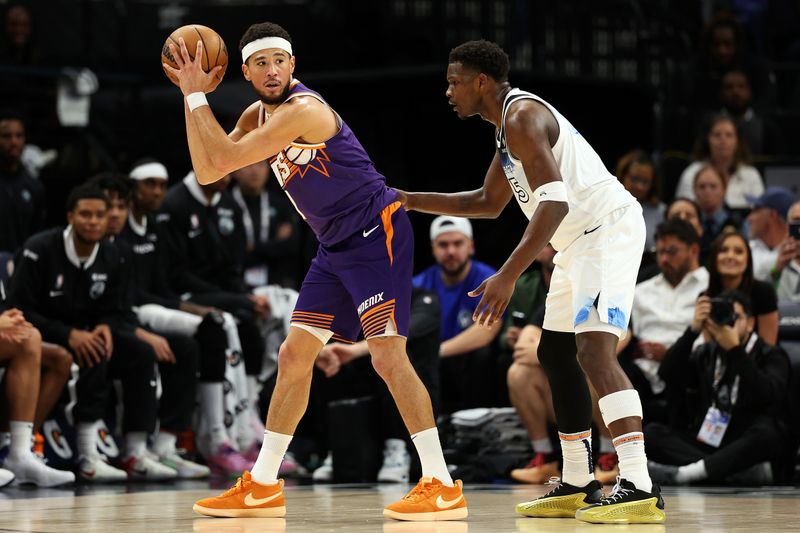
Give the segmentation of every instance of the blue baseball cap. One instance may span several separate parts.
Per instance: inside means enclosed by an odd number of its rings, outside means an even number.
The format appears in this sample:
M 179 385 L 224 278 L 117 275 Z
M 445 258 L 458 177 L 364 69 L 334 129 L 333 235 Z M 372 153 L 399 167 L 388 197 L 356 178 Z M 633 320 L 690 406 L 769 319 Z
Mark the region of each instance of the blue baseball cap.
M 769 186 L 762 195 L 757 197 L 747 195 L 746 198 L 754 209 L 764 207 L 769 208 L 774 210 L 786 221 L 789 209 L 795 201 L 794 197 L 788 189 L 776 186 Z

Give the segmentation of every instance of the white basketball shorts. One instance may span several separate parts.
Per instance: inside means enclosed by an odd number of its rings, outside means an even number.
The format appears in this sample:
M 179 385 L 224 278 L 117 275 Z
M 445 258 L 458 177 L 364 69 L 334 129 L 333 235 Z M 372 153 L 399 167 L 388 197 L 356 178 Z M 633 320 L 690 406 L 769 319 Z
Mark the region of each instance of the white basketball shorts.
M 566 248 L 558 253 L 554 259 L 555 267 L 547 297 L 543 328 L 551 331 L 579 333 L 589 331 L 600 331 L 612 333 L 622 338 L 627 330 L 630 318 L 636 282 L 645 242 L 646 230 L 641 207 L 637 202 L 616 210 L 598 220 Z

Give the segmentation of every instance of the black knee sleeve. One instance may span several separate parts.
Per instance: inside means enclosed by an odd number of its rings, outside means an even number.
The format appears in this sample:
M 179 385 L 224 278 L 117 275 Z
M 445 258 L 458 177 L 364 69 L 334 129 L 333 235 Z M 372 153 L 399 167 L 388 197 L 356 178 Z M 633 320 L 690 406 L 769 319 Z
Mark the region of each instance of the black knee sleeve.
M 212 312 L 205 315 L 194 336 L 200 348 L 200 354 L 199 371 L 200 381 L 209 383 L 223 381 L 226 363 L 226 351 L 228 347 L 227 335 L 223 327 L 224 322 L 220 313 Z
M 591 427 L 592 417 L 592 409 L 591 398 L 585 376 L 577 360 L 577 348 L 574 334 L 543 330 L 538 349 L 538 358 L 548 377 L 551 389 L 554 409 L 559 431 L 565 433 L 574 433 L 587 430 Z

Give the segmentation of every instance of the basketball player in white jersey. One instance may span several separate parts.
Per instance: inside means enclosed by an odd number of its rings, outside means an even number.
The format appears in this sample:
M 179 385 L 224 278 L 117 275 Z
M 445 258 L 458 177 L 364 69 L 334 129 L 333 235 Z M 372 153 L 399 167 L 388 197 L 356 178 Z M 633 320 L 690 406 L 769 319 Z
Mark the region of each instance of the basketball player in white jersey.
M 530 221 L 518 246 L 497 273 L 484 281 L 470 295 L 483 295 L 472 319 L 488 326 L 501 319 L 519 277 L 549 241 L 558 252 L 546 305 L 546 311 L 538 356 L 551 384 L 564 462 L 561 483 L 541 498 L 517 505 L 517 513 L 534 517 L 572 517 L 595 523 L 657 523 L 665 521 L 663 498 L 648 476 L 642 429 L 641 400 L 617 362 L 615 348 L 628 326 L 637 273 L 645 241 L 645 224 L 638 203 L 607 170 L 591 146 L 561 114 L 538 96 L 511 87 L 508 81 L 509 59 L 498 45 L 483 40 L 467 42 L 451 50 L 447 72 L 447 97 L 460 119 L 478 115 L 495 126 L 497 150 L 480 189 L 453 194 L 400 192 L 407 210 L 480 218 L 498 217 L 513 195 Z M 591 452 L 592 404 L 586 377 L 598 395 L 603 419 L 611 432 L 619 459 L 620 478 L 610 494 L 604 497 L 600 483 L 594 480 Z

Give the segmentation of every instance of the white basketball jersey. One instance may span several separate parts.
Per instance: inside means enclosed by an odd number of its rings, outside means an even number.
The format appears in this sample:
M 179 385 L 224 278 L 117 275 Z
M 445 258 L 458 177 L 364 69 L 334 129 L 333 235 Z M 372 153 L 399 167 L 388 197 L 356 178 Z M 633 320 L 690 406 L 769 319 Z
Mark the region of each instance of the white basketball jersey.
M 567 190 L 569 212 L 560 224 L 550 242 L 556 250 L 563 250 L 587 230 L 592 230 L 594 222 L 613 211 L 637 201 L 606 168 L 598 155 L 573 125 L 551 105 L 536 95 L 517 89 L 512 89 L 507 95 L 503 104 L 501 127 L 496 133 L 496 142 L 505 175 L 521 209 L 527 218 L 531 218 L 541 199 L 534 197 L 521 161 L 508 151 L 505 135 L 505 118 L 511 103 L 524 99 L 533 99 L 545 105 L 557 120 L 560 132 L 552 152 Z

